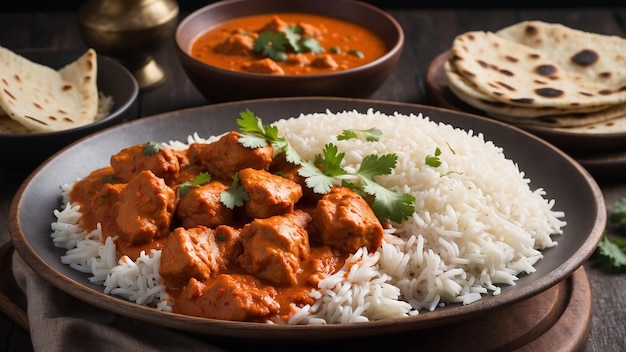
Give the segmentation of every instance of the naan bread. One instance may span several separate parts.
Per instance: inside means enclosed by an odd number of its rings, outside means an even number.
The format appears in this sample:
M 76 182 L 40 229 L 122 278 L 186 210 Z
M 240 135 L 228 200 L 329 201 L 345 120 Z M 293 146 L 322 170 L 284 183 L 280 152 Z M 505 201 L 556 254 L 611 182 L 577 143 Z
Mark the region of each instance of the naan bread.
M 626 90 L 616 90 L 566 70 L 555 61 L 538 51 L 524 45 L 507 40 L 491 32 L 472 31 L 457 36 L 453 42 L 451 62 L 461 74 L 476 86 L 480 91 L 497 100 L 510 105 L 536 108 L 545 107 L 565 109 L 569 108 L 576 109 L 582 107 L 607 106 L 626 103 Z
M 524 21 L 499 30 L 495 34 L 504 39 L 524 45 L 540 52 L 560 65 L 563 69 L 583 76 L 590 80 L 603 84 L 613 90 L 626 90 L 626 39 L 616 36 L 591 33 L 567 27 L 561 24 L 538 21 Z
M 31 61 L 5 48 L 0 47 L 0 83 L 3 87 L 0 91 L 0 108 L 13 120 L 33 132 L 49 132 L 63 130 L 78 127 L 93 122 L 98 110 L 97 69 L 97 59 L 95 50 L 90 49 L 75 61 L 57 71 L 49 67 Z

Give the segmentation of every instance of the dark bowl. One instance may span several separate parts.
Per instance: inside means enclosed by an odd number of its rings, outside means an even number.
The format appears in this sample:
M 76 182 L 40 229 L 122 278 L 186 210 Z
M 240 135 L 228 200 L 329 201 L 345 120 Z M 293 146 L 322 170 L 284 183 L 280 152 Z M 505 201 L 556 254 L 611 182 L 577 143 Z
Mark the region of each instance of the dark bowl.
M 109 115 L 93 123 L 72 129 L 54 132 L 25 134 L 18 134 L 0 133 L 0 170 L 6 170 L 22 172 L 28 172 L 33 170 L 49 157 L 66 146 L 79 139 L 97 131 L 134 118 L 137 116 L 136 102 L 139 91 L 138 84 L 130 72 L 120 64 L 108 58 L 98 55 L 97 60 L 98 67 L 97 78 L 98 90 L 107 96 L 112 97 L 114 103 Z M 66 52 L 38 51 L 20 51 L 18 54 L 34 62 L 58 69 L 76 60 L 83 53 L 79 52 Z
M 183 68 L 189 78 L 202 95 L 212 102 L 230 101 L 255 98 L 299 96 L 328 96 L 366 98 L 372 95 L 384 82 L 392 72 L 400 56 L 404 42 L 404 34 L 402 28 L 394 18 L 380 9 L 361 1 L 343 0 L 290 0 L 225 0 L 200 8 L 183 19 L 177 29 L 175 37 L 178 57 Z M 280 12 L 298 12 L 332 16 L 362 25 L 379 35 L 387 45 L 388 51 L 384 56 L 366 65 L 351 69 L 321 74 L 293 75 L 273 75 L 236 72 L 205 64 L 189 55 L 189 49 L 192 43 L 198 36 L 219 23 L 244 16 L 266 13 L 277 13 Z

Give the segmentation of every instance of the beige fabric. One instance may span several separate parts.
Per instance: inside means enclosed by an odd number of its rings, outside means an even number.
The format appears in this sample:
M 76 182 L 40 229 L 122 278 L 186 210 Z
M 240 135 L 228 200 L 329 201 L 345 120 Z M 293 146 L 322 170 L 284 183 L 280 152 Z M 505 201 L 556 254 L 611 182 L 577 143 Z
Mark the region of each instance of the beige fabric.
M 214 346 L 208 342 L 173 330 L 124 317 L 105 311 L 74 298 L 59 290 L 42 279 L 14 252 L 12 260 L 13 271 L 16 281 L 27 297 L 31 338 L 35 351 L 55 352 L 88 351 L 94 352 L 103 351 L 119 352 L 124 351 L 175 351 L 185 352 L 202 351 L 207 352 L 224 350 Z

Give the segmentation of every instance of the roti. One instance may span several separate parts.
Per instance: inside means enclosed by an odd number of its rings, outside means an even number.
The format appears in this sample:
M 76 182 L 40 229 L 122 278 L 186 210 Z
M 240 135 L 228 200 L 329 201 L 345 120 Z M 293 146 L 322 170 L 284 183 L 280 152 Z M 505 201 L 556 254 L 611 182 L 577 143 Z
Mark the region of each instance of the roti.
M 580 75 L 618 91 L 626 89 L 626 39 L 617 36 L 592 33 L 570 28 L 558 23 L 548 23 L 540 21 L 524 21 L 499 30 L 495 34 L 500 37 L 510 41 L 524 45 L 540 52 L 560 65 L 563 69 Z
M 626 90 L 617 90 L 603 84 L 595 82 L 581 75 L 567 71 L 562 66 L 539 51 L 521 44 L 504 39 L 491 32 L 473 31 L 458 35 L 453 42 L 451 64 L 481 92 L 498 101 L 514 106 L 540 108 L 545 107 L 565 109 L 579 109 L 583 107 L 611 106 L 626 102 Z
M 484 93 L 472 82 L 459 73 L 453 64 L 449 60 L 444 63 L 443 68 L 451 90 L 458 98 L 467 103 L 484 111 L 498 115 L 513 117 L 523 119 L 533 119 L 545 116 L 567 115 L 593 112 L 607 109 L 607 106 L 595 106 L 566 108 L 544 107 L 531 107 L 517 106 L 504 103 Z M 582 118 L 577 120 L 584 123 Z M 590 123 L 595 121 L 587 121 Z
M 2 85 L 0 92 L 0 109 L 13 120 L 32 132 L 50 132 L 75 128 L 93 122 L 97 113 L 99 96 L 97 88 L 97 59 L 96 52 L 92 49 L 87 50 L 81 57 L 57 71 L 47 66 L 33 62 L 5 48 L 0 47 L 0 81 Z

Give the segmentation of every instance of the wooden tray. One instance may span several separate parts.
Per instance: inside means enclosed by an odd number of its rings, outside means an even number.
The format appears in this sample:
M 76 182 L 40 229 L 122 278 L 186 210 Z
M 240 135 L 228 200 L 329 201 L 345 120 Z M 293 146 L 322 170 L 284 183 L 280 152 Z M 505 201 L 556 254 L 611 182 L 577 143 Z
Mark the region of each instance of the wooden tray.
M 555 351 L 567 352 L 584 350 L 590 328 L 592 303 L 589 283 L 584 268 L 580 267 L 569 278 L 540 294 L 515 304 L 488 312 L 483 316 L 441 327 L 389 336 L 367 339 L 334 341 L 331 345 L 317 345 L 297 346 L 299 351 L 314 351 L 322 348 L 327 351 L 343 351 L 361 348 L 368 350 L 384 349 L 398 351 L 414 351 L 418 346 L 421 351 L 486 351 L 515 350 L 532 352 Z M 26 312 L 26 299 L 15 282 L 11 267 L 12 245 L 8 243 L 0 248 L 0 310 L 9 317 L 18 325 L 28 331 L 28 320 Z M 250 346 L 244 341 L 228 341 L 209 339 L 217 346 L 230 351 L 249 351 Z M 292 350 L 296 346 L 282 344 L 265 346 L 275 351 Z

